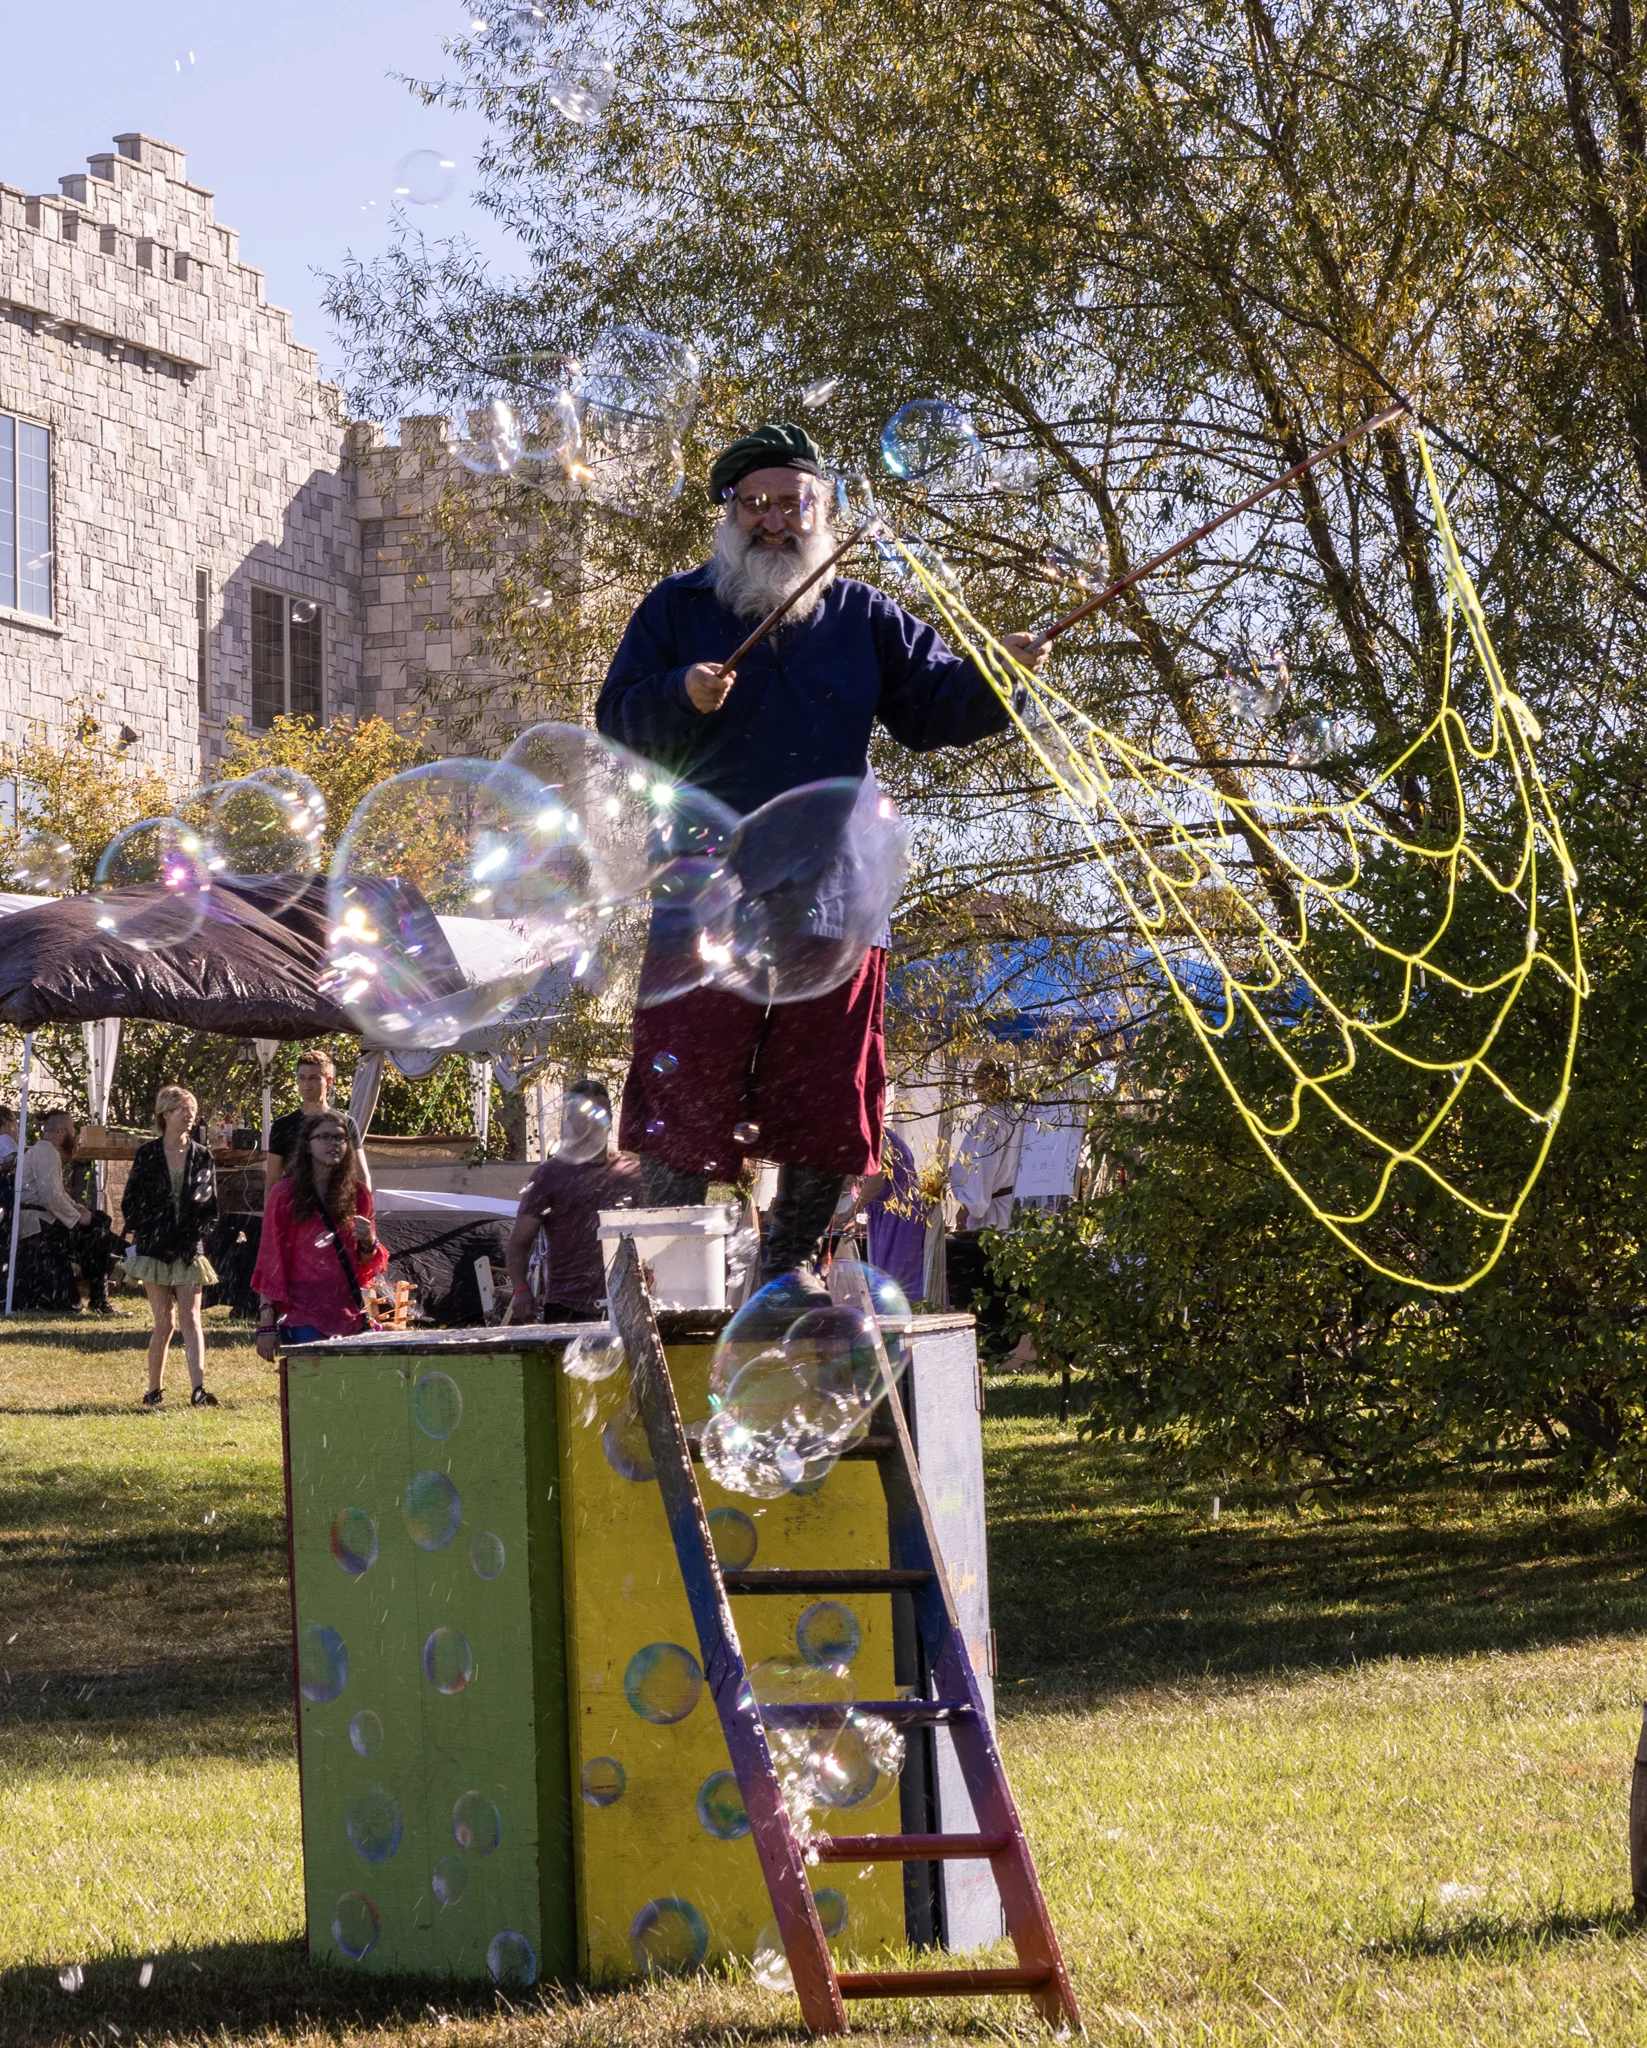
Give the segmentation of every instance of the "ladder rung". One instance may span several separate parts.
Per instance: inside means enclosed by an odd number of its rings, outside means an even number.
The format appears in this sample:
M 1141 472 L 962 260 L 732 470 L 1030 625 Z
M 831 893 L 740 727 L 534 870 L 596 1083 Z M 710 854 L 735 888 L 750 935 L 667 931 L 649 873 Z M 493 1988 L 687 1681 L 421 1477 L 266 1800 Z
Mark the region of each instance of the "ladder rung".
M 925 1569 L 854 1569 L 826 1568 L 815 1570 L 779 1568 L 723 1570 L 723 1581 L 728 1592 L 740 1594 L 785 1594 L 914 1590 L 930 1585 L 934 1575 Z
M 907 1998 L 940 1995 L 983 1994 L 993 1992 L 1034 1992 L 1055 1981 L 1052 1969 L 980 1968 L 924 1971 L 881 1971 L 838 1973 L 837 1982 L 842 1998 Z
M 862 1862 L 966 1860 L 984 1858 L 1010 1846 L 1013 1839 L 1009 1834 L 952 1834 L 849 1835 L 819 1835 L 809 1839 L 808 1852 L 827 1862 Z
M 908 1725 L 938 1725 L 969 1717 L 973 1710 L 966 1700 L 911 1700 L 835 1702 L 757 1702 L 757 1709 L 762 1720 L 772 1726 L 838 1726 L 850 1714 L 875 1717 Z

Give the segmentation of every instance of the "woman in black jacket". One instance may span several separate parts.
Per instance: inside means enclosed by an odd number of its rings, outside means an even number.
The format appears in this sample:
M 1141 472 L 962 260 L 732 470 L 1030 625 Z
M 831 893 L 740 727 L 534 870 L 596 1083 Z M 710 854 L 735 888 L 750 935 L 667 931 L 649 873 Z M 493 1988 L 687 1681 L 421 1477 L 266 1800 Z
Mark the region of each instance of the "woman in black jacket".
M 196 1098 L 182 1087 L 166 1086 L 156 1099 L 156 1120 L 160 1135 L 138 1149 L 123 1197 L 123 1222 L 134 1243 L 125 1255 L 128 1273 L 143 1284 L 153 1312 L 154 1328 L 148 1351 L 149 1386 L 142 1405 L 153 1410 L 163 1402 L 163 1368 L 175 1324 L 181 1323 L 184 1354 L 192 1385 L 191 1406 L 216 1407 L 216 1398 L 205 1388 L 203 1373 L 202 1289 L 218 1277 L 204 1254 L 203 1233 L 217 1215 L 215 1172 L 209 1148 L 191 1135 L 199 1116 Z

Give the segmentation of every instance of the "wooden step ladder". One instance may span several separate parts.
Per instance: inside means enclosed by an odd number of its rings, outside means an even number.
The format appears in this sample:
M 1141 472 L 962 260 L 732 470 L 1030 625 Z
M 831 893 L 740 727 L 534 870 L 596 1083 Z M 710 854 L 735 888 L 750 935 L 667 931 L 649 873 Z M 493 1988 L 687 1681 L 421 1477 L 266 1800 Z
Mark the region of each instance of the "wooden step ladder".
M 876 1428 L 846 1454 L 875 1457 L 888 1504 L 890 1569 L 722 1570 L 715 1554 L 652 1304 L 633 1239 L 622 1239 L 608 1279 L 612 1316 L 627 1353 L 634 1398 L 644 1425 L 701 1650 L 705 1678 L 720 1719 L 806 2026 L 819 2035 L 846 2030 L 845 1999 L 1023 1993 L 1055 2029 L 1085 2031 L 960 1629 L 899 1397 L 890 1393 L 875 1412 Z M 881 1592 L 893 1594 L 896 1638 L 899 1608 L 913 1607 L 913 1632 L 924 1655 L 923 1697 L 854 1703 L 851 1712 L 882 1718 L 905 1730 L 947 1727 L 978 1824 L 978 1832 L 817 1836 L 807 1847 L 819 1862 L 901 1862 L 910 1898 L 912 1868 L 947 1859 L 988 1859 L 1017 1955 L 1017 1967 L 836 1972 L 766 1737 L 766 1725 L 796 1728 L 838 1726 L 847 1710 L 838 1703 L 754 1704 L 730 1604 L 730 1595 Z

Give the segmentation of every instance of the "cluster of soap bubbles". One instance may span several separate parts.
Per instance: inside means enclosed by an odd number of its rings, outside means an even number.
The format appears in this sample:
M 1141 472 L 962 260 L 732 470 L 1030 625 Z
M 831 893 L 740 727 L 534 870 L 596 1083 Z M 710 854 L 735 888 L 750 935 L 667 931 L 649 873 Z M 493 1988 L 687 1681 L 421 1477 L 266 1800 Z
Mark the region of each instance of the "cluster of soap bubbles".
M 825 1599 L 806 1608 L 796 1624 L 794 1653 L 765 1658 L 749 1668 L 741 1706 L 760 1715 L 789 1818 L 804 1853 L 833 1814 L 872 1809 L 894 1793 L 907 1751 L 904 1738 L 888 1718 L 860 1707 L 852 1664 L 862 1642 L 862 1630 L 850 1607 Z
M 925 397 L 905 404 L 887 420 L 880 437 L 881 461 L 891 476 L 924 492 L 993 494 L 1010 498 L 1043 494 L 1050 474 L 1045 456 L 1034 446 L 986 443 L 965 409 L 946 399 Z M 1044 579 L 1089 594 L 1103 586 L 1108 554 L 1100 537 L 1083 533 L 1045 549 L 1034 566 Z M 948 565 L 926 543 L 906 539 L 878 544 L 883 568 L 895 579 L 908 581 L 917 566 L 953 588 L 957 580 Z
M 474 475 L 507 476 L 581 496 L 618 512 L 638 517 L 678 497 L 685 479 L 683 440 L 698 405 L 701 363 L 689 344 L 634 324 L 603 332 L 581 362 L 528 354 L 512 358 L 487 374 L 499 389 L 478 403 L 452 431 L 447 444 L 457 461 Z
M 1284 649 L 1254 640 L 1232 653 L 1226 660 L 1223 678 L 1226 698 L 1233 714 L 1245 724 L 1259 725 L 1278 720 L 1292 699 L 1293 677 Z M 1350 723 L 1335 713 L 1308 713 L 1290 723 L 1285 735 L 1285 764 L 1292 768 L 1311 767 L 1350 750 L 1356 739 Z
M 585 45 L 558 52 L 553 48 L 554 26 L 546 12 L 533 6 L 499 6 L 472 19 L 471 28 L 477 42 L 501 62 L 515 69 L 530 67 L 538 73 L 543 96 L 569 123 L 586 128 L 597 126 L 609 110 L 617 87 L 614 67 L 601 53 Z
M 725 1490 L 764 1499 L 819 1487 L 841 1454 L 866 1433 L 871 1414 L 907 1363 L 911 1307 L 895 1281 L 873 1269 L 839 1261 L 830 1273 L 830 1299 L 795 1275 L 782 1276 L 758 1290 L 728 1323 L 716 1348 L 710 1375 L 710 1413 L 700 1432 L 701 1455 L 709 1475 Z
M 139 820 L 118 833 L 101 853 L 92 883 L 98 929 L 142 952 L 182 945 L 200 929 L 211 909 L 213 888 L 221 884 L 264 884 L 260 900 L 271 913 L 290 906 L 320 871 L 326 812 L 325 800 L 314 782 L 294 769 L 273 765 L 199 790 L 169 815 Z M 31 845 L 31 873 L 41 887 L 72 875 L 48 845 Z
M 521 734 L 501 762 L 448 758 L 385 780 L 360 802 L 339 842 L 330 875 L 330 951 L 320 984 L 373 1040 L 414 1048 L 440 1048 L 497 1021 L 533 1022 L 560 1011 L 573 988 L 602 989 L 630 951 L 645 945 L 638 1000 L 644 1007 L 710 984 L 764 1004 L 803 1000 L 847 980 L 885 928 L 908 867 L 903 821 L 871 780 L 835 779 L 788 792 L 746 818 L 586 728 L 544 723 Z

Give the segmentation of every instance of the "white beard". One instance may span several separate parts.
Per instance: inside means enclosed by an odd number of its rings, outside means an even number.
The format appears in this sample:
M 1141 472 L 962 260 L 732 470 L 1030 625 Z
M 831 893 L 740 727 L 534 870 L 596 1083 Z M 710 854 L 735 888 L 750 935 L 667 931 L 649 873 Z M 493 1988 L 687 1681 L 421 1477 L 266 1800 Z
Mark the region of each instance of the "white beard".
M 739 531 L 735 511 L 728 509 L 717 530 L 711 566 L 716 597 L 738 618 L 760 619 L 782 602 L 831 554 L 836 542 L 825 508 L 819 504 L 812 532 L 796 537 L 793 548 L 773 549 L 755 546 L 755 537 Z M 837 573 L 831 568 L 797 601 L 786 616 L 785 625 L 803 622 L 816 610 Z

